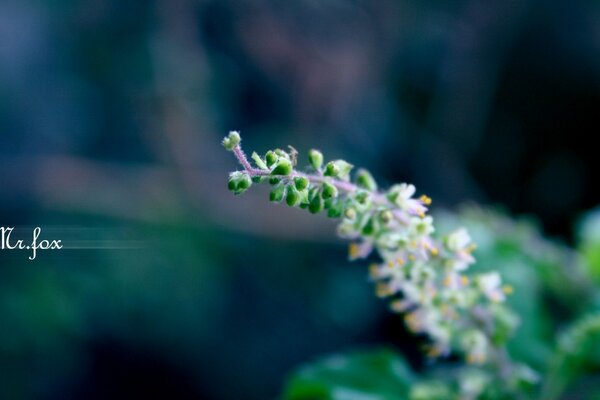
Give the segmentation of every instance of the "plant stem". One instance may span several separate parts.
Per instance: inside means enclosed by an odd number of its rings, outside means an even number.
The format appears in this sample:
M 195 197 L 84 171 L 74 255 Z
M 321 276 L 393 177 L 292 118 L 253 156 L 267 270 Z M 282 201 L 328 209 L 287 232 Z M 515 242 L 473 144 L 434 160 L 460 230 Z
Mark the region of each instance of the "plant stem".
M 260 176 L 268 176 L 281 179 L 288 179 L 296 177 L 305 177 L 310 181 L 316 183 L 321 183 L 328 182 L 337 187 L 338 189 L 347 193 L 352 193 L 361 190 L 365 190 L 352 183 L 320 175 L 302 173 L 295 170 L 294 169 L 290 175 L 271 175 L 270 171 L 252 167 L 240 145 L 238 145 L 233 148 L 233 152 L 239 162 L 244 168 L 245 172 L 251 177 Z M 371 192 L 373 196 L 374 201 L 379 204 L 391 204 L 383 194 L 376 192 Z

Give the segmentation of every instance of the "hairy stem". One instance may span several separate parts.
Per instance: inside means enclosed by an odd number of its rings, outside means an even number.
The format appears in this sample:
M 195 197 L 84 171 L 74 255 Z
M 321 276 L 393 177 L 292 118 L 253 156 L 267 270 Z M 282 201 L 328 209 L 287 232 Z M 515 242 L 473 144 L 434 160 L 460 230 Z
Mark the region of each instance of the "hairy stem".
M 252 167 L 247 158 L 240 145 L 236 145 L 233 149 L 233 152 L 239 163 L 243 166 L 245 171 L 250 177 L 261 176 L 268 176 L 281 179 L 287 179 L 297 177 L 305 177 L 310 181 L 316 183 L 323 183 L 327 181 L 337 187 L 338 189 L 347 193 L 353 193 L 360 189 L 365 190 L 352 183 L 320 175 L 302 173 L 295 170 L 289 175 L 271 175 L 270 171 Z M 377 192 L 369 192 L 373 194 L 373 199 L 376 203 L 383 204 L 391 204 L 386 198 L 385 196 Z

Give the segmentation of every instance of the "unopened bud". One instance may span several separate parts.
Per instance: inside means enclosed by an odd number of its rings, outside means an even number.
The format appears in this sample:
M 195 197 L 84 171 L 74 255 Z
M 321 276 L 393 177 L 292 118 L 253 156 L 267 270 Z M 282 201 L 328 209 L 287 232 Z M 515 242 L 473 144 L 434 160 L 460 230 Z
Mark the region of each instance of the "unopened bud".
M 354 165 L 352 165 L 343 160 L 337 160 L 328 162 L 325 167 L 324 175 L 333 177 L 338 178 L 344 180 L 348 180 L 350 172 Z
M 363 169 L 359 169 L 357 172 L 356 177 L 356 181 L 357 185 L 363 188 L 368 190 L 373 191 L 377 190 L 377 185 L 372 175 L 367 170 Z
M 295 187 L 300 191 L 301 191 L 307 188 L 309 184 L 309 182 L 308 178 L 304 177 L 298 177 L 294 178 Z
M 323 198 L 325 199 L 336 198 L 338 195 L 338 189 L 332 184 L 328 182 L 324 182 L 323 185 Z
M 278 157 L 273 151 L 269 150 L 266 154 L 265 156 L 265 160 L 267 165 L 269 168 L 271 167 L 277 162 L 278 158 Z
M 223 139 L 222 143 L 226 150 L 232 151 L 234 147 L 236 147 L 241 142 L 241 138 L 238 131 L 231 131 L 228 136 L 227 136 Z
M 309 211 L 314 214 L 316 214 L 322 211 L 324 207 L 324 201 L 320 193 L 316 192 L 310 201 L 309 206 Z
M 341 205 L 339 201 L 330 206 L 328 209 L 327 216 L 330 218 L 339 218 L 342 214 L 343 207 L 342 204 Z
M 308 154 L 309 162 L 313 169 L 318 170 L 321 168 L 323 161 L 323 155 L 320 151 L 313 149 L 311 149 Z
M 348 208 L 344 213 L 344 216 L 349 219 L 352 220 L 354 220 L 355 219 L 357 214 L 356 215 L 356 210 L 352 208 Z
M 358 193 L 355 198 L 358 203 L 362 205 L 365 205 L 369 199 L 369 195 L 368 193 L 363 191 L 363 192 Z
M 285 158 L 279 158 L 274 168 L 271 172 L 271 175 L 281 175 L 286 176 L 291 174 L 293 168 L 290 160 Z
M 375 228 L 375 223 L 374 218 L 369 218 L 366 224 L 364 225 L 362 229 L 362 233 L 365 235 L 371 235 L 374 233 L 376 226 Z
M 282 201 L 285 194 L 285 185 L 281 185 L 276 187 L 270 192 L 269 199 L 272 202 L 280 202 Z
M 228 189 L 232 191 L 237 195 L 242 193 L 248 189 L 252 184 L 252 180 L 248 174 L 238 171 L 231 174 L 229 178 L 228 185 Z
M 298 205 L 300 202 L 300 196 L 299 192 L 295 189 L 295 187 L 290 185 L 288 188 L 286 198 L 286 204 L 291 207 Z
M 393 215 L 391 211 L 389 210 L 383 210 L 379 215 L 380 219 L 383 224 L 387 224 L 393 219 Z

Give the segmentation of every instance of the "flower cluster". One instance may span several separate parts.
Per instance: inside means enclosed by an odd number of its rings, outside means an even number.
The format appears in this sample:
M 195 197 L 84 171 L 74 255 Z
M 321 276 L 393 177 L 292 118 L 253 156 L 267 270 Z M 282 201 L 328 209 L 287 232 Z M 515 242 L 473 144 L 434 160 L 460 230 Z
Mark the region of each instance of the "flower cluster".
M 468 363 L 479 364 L 494 360 L 499 363 L 498 349 L 508 338 L 518 321 L 502 304 L 512 288 L 502 284 L 499 273 L 469 274 L 469 267 L 476 261 L 472 254 L 476 247 L 467 231 L 461 228 L 440 237 L 435 236 L 434 219 L 427 214 L 432 199 L 424 195 L 417 198 L 415 185 L 404 183 L 395 185 L 384 191 L 378 189 L 376 181 L 368 171 L 361 169 L 352 174 L 353 166 L 344 160 L 335 160 L 325 163 L 322 153 L 312 149 L 308 155 L 309 167 L 306 173 L 296 170 L 296 151 L 269 150 L 264 156 L 252 153 L 253 166 L 240 147 L 241 138 L 238 132 L 231 132 L 223 141 L 224 147 L 234 153 L 244 170 L 230 173 L 228 188 L 236 194 L 244 193 L 253 183 L 268 182 L 272 187 L 269 200 L 305 209 L 312 213 L 326 212 L 329 217 L 339 218 L 338 235 L 350 240 L 349 259 L 364 259 L 375 251 L 381 260 L 370 265 L 369 274 L 375 285 L 377 296 L 389 299 L 391 310 L 403 314 L 407 327 L 413 332 L 427 335 L 431 342 L 426 352 L 432 357 L 448 355 L 452 351 L 464 354 Z

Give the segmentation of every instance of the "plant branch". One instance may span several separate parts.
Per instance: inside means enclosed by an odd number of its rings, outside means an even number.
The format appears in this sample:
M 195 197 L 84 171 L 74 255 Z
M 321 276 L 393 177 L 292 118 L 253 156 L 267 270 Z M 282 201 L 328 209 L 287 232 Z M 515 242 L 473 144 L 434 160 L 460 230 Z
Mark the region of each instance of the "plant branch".
M 268 176 L 281 179 L 287 179 L 297 177 L 306 177 L 310 182 L 319 183 L 329 182 L 341 190 L 347 193 L 352 193 L 361 190 L 367 190 L 361 188 L 353 183 L 319 175 L 302 173 L 295 170 L 294 169 L 290 175 L 272 175 L 270 171 L 252 167 L 240 145 L 238 143 L 232 150 L 238 161 L 244 168 L 245 172 L 249 174 L 251 177 L 262 176 Z M 382 193 L 370 191 L 372 192 L 374 201 L 379 204 L 391 204 Z

